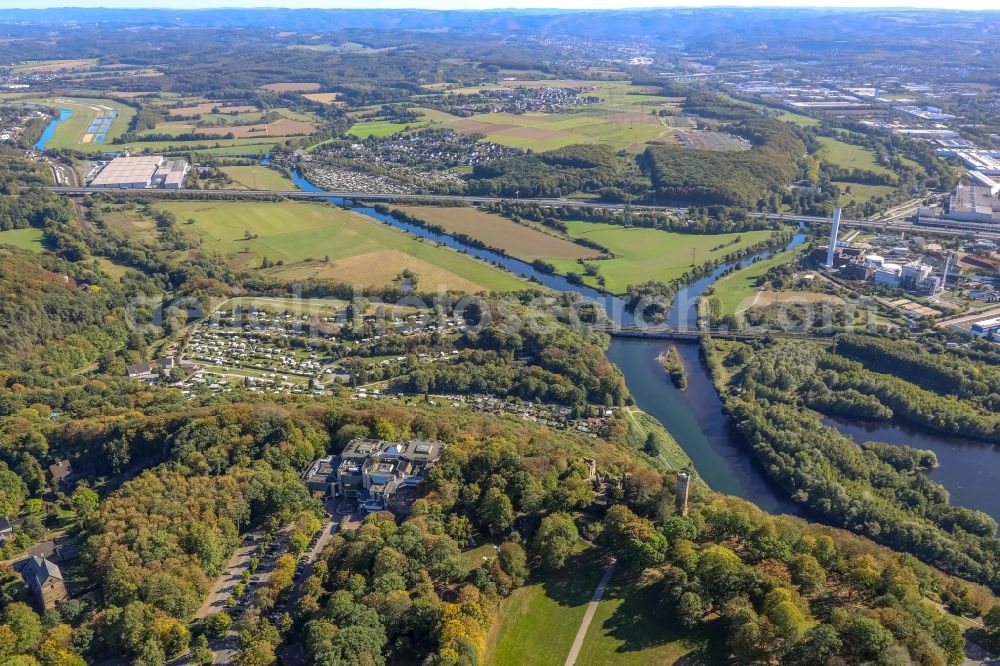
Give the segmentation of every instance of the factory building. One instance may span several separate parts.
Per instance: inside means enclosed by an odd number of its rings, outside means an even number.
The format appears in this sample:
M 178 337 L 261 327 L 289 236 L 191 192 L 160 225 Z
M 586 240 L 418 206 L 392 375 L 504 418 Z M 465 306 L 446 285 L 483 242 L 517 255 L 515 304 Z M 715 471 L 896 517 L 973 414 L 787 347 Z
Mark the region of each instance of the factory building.
M 951 222 L 964 222 L 980 224 L 995 224 L 1000 223 L 1000 200 L 993 193 L 993 187 L 959 185 L 949 199 L 948 212 L 943 212 L 937 209 L 921 207 L 918 211 L 917 219 L 918 223 L 929 224 L 947 225 Z
M 183 160 L 166 160 L 161 156 L 115 157 L 106 164 L 90 183 L 89 187 L 104 189 L 146 189 L 150 188 L 181 189 L 190 166 Z
M 1000 318 L 993 318 L 989 319 L 985 319 L 974 323 L 971 328 L 971 333 L 978 337 L 991 337 L 999 331 L 1000 331 Z

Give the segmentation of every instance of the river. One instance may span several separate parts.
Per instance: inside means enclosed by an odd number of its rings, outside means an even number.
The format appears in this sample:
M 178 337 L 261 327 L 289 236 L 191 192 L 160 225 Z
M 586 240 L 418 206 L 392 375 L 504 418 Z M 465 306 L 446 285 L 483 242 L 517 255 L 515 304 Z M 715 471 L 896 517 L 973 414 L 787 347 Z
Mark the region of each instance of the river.
M 723 411 L 722 403 L 700 358 L 698 345 L 694 343 L 678 344 L 677 348 L 688 370 L 689 384 L 685 391 L 680 391 L 670 382 L 656 356 L 669 345 L 665 341 L 612 338 L 607 357 L 622 370 L 627 385 L 638 407 L 661 422 L 692 460 L 700 476 L 715 490 L 747 499 L 771 512 L 800 514 L 801 510 L 767 479 L 763 471 L 731 431 L 732 425 Z M 470 247 L 447 235 L 405 222 L 367 207 L 354 207 L 355 211 L 420 237 L 447 245 L 489 262 L 497 264 L 516 274 L 536 281 L 554 290 L 579 293 L 588 300 L 599 302 L 613 321 L 624 324 L 634 323 L 634 317 L 626 310 L 623 298 L 569 282 L 564 277 L 541 272 L 526 262 L 483 249 Z M 697 322 L 697 299 L 732 265 L 726 263 L 676 293 L 666 324 L 673 326 L 694 326 Z M 290 173 L 296 185 L 305 191 L 320 190 L 294 170 Z M 805 232 L 799 231 L 785 249 L 801 245 L 806 239 Z M 737 262 L 740 268 L 771 253 L 762 252 Z M 332 203 L 345 204 L 343 200 L 333 198 Z
M 58 125 L 65 121 L 73 115 L 73 111 L 64 108 L 59 110 L 60 115 L 47 125 L 39 139 L 34 146 L 35 150 L 44 151 L 48 142 L 50 141 Z

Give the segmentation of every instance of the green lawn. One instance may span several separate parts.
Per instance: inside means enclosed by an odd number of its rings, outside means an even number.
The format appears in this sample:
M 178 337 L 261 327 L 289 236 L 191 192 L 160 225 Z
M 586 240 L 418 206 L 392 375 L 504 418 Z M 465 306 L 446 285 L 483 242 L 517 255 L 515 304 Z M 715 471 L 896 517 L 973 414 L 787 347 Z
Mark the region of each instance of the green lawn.
M 200 235 L 203 249 L 220 253 L 236 266 L 258 270 L 264 258 L 285 264 L 266 270 L 272 275 L 293 281 L 311 278 L 330 279 L 366 286 L 380 287 L 394 281 L 405 268 L 418 275 L 417 288 L 422 291 L 435 291 L 440 287 L 451 290 L 473 292 L 484 290 L 508 291 L 528 288 L 528 283 L 500 269 L 450 249 L 416 239 L 367 217 L 324 204 L 288 202 L 234 202 L 175 201 L 156 204 L 175 213 L 182 231 Z M 257 238 L 245 239 L 246 232 Z
M 587 606 L 604 571 L 604 565 L 596 550 L 580 542 L 580 550 L 559 572 L 542 574 L 525 586 L 516 590 L 501 604 L 499 624 L 495 629 L 487 663 L 496 666 L 563 666 L 580 625 Z
M 691 633 L 675 626 L 661 607 L 658 586 L 654 584 L 643 587 L 629 574 L 618 570 L 606 591 L 593 618 L 576 663 L 579 666 L 604 666 L 612 663 L 618 666 L 648 666 L 672 664 L 687 653 L 705 648 L 706 640 L 683 638 L 682 634 Z
M 50 97 L 42 99 L 28 99 L 23 101 L 30 103 L 39 104 L 54 108 L 65 108 L 72 111 L 73 115 L 58 125 L 52 137 L 45 146 L 50 149 L 70 148 L 85 152 L 92 152 L 121 150 L 123 146 L 115 145 L 111 141 L 125 132 L 131 119 L 136 113 L 134 108 L 113 100 L 100 98 L 80 98 Z M 113 120 L 103 142 L 82 142 L 95 119 L 101 112 L 98 107 L 107 107 L 115 110 L 119 113 Z
M 767 239 L 771 234 L 770 230 L 716 235 L 674 233 L 648 228 L 626 228 L 620 225 L 574 221 L 568 221 L 568 235 L 592 240 L 609 249 L 616 256 L 611 259 L 594 261 L 605 280 L 605 289 L 614 293 L 624 293 L 628 285 L 653 280 L 668 282 L 680 277 L 692 268 Z M 552 262 L 559 272 L 582 273 L 581 266 L 572 260 L 557 260 Z M 596 278 L 588 277 L 584 279 L 590 286 L 598 286 Z
M 821 155 L 824 160 L 843 168 L 850 169 L 854 168 L 873 171 L 877 173 L 888 174 L 894 173 L 890 169 L 876 162 L 874 153 L 862 147 L 847 143 L 834 138 L 821 136 L 817 139 L 822 144 Z
M 873 185 L 834 181 L 833 184 L 837 186 L 842 193 L 849 187 L 851 188 L 851 194 L 841 194 L 840 201 L 841 205 L 852 202 L 862 204 L 877 196 L 886 196 L 890 194 L 894 191 L 893 187 L 886 185 Z
M 809 127 L 819 125 L 819 120 L 805 115 L 786 111 L 777 116 L 777 119 L 780 120 L 793 123 L 802 127 Z
M 292 180 L 283 172 L 272 168 L 261 166 L 228 166 L 220 169 L 229 176 L 235 186 L 254 190 L 289 191 L 297 189 Z
M 41 252 L 43 249 L 43 231 L 35 228 L 24 228 L 20 229 L 16 229 L 0 231 L 0 244 L 5 244 L 35 252 Z
M 722 315 L 734 314 L 737 310 L 746 309 L 752 300 L 756 287 L 757 280 L 773 267 L 785 264 L 795 259 L 795 257 L 802 252 L 804 245 L 777 254 L 769 258 L 756 262 L 745 268 L 734 272 L 715 282 L 713 295 L 720 301 Z

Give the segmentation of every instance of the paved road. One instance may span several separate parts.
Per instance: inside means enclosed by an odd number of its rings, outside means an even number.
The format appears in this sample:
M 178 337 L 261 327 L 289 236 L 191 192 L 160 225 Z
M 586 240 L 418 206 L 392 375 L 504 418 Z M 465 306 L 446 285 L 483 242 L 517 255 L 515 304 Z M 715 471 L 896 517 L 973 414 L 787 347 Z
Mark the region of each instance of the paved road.
M 578 657 L 588 630 L 594 615 L 614 572 L 615 566 L 613 559 L 598 584 L 593 595 L 592 599 L 589 603 L 577 633 L 569 654 L 566 659 L 565 666 L 574 666 Z
M 213 583 L 213 587 L 202 606 L 195 614 L 195 619 L 201 619 L 212 613 L 219 612 L 225 610 L 225 602 L 231 595 L 236 584 L 242 582 L 242 574 L 249 566 L 252 555 L 256 547 L 256 543 L 249 543 L 238 548 L 233 555 L 224 570 Z

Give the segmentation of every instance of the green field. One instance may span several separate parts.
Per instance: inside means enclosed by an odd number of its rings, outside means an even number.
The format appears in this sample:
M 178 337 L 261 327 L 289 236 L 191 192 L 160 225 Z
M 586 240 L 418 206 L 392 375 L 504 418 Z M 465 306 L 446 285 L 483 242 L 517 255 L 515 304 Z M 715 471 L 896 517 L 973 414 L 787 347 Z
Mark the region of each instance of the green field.
M 559 113 L 530 112 L 521 114 L 505 113 L 483 113 L 468 117 L 453 116 L 435 109 L 416 108 L 424 117 L 419 121 L 408 124 L 379 121 L 365 121 L 357 123 L 348 132 L 357 137 L 383 137 L 409 129 L 442 125 L 464 133 L 483 134 L 487 140 L 504 145 L 542 151 L 551 150 L 573 144 L 604 143 L 616 148 L 639 152 L 652 140 L 668 137 L 674 131 L 666 119 L 653 115 L 654 111 L 676 105 L 678 99 L 652 94 L 645 88 L 626 81 L 532 80 L 480 85 L 448 92 L 472 92 L 517 86 L 536 87 L 544 85 L 584 89 L 586 95 L 601 98 L 600 103 L 569 107 Z
M 447 248 L 421 241 L 366 217 L 324 204 L 285 202 L 177 202 L 156 204 L 174 213 L 183 232 L 199 234 L 204 250 L 218 252 L 235 265 L 247 269 L 258 269 L 264 259 L 285 264 L 265 270 L 269 273 L 290 281 L 312 278 L 325 278 L 365 286 L 380 287 L 396 280 L 405 268 L 417 274 L 417 288 L 422 291 L 450 290 L 472 292 L 487 290 L 506 291 L 527 288 L 528 283 L 502 270 Z M 258 237 L 246 240 L 246 232 Z
M 272 168 L 261 166 L 228 166 L 220 169 L 227 174 L 235 186 L 253 190 L 290 191 L 297 189 L 292 180 L 284 173 Z
M 714 286 L 713 294 L 720 302 L 722 315 L 728 315 L 746 309 L 752 301 L 758 279 L 764 275 L 772 268 L 792 261 L 802 252 L 804 246 L 776 254 L 769 258 L 756 262 L 745 268 L 734 272 L 718 280 Z
M 591 239 L 615 254 L 614 258 L 594 261 L 605 280 L 605 289 L 613 293 L 624 293 L 628 285 L 653 280 L 668 282 L 678 278 L 695 266 L 699 266 L 710 260 L 715 260 L 738 250 L 765 240 L 772 234 L 768 231 L 756 231 L 718 235 L 682 234 L 647 228 L 628 228 L 618 225 L 569 220 L 567 224 L 569 236 Z M 582 272 L 580 265 L 571 260 L 557 260 L 552 262 L 559 272 Z M 599 286 L 595 277 L 584 277 L 589 286 Z
M 820 154 L 824 160 L 843 168 L 868 170 L 883 174 L 893 174 L 891 170 L 876 162 L 874 154 L 865 148 L 844 142 L 834 138 L 820 136 L 818 140 L 822 146 Z
M 841 206 L 852 202 L 863 204 L 877 196 L 886 196 L 890 194 L 894 191 L 893 187 L 886 185 L 873 185 L 834 181 L 833 183 L 843 193 L 848 186 L 852 189 L 850 194 L 841 194 L 839 202 Z
M 113 144 L 112 140 L 125 132 L 131 119 L 136 113 L 134 108 L 109 99 L 97 98 L 50 97 L 42 99 L 28 99 L 23 101 L 28 103 L 39 104 L 54 108 L 64 108 L 72 111 L 73 115 L 58 125 L 52 137 L 45 146 L 49 149 L 69 148 L 85 152 L 92 152 L 121 150 L 123 146 Z M 87 132 L 96 117 L 103 112 L 99 107 L 114 109 L 118 114 L 113 120 L 103 142 L 83 141 L 88 137 Z
M 707 641 L 682 637 L 687 631 L 677 627 L 663 616 L 659 587 L 655 583 L 643 587 L 629 574 L 618 571 L 607 588 L 592 620 L 576 663 L 577 666 L 604 666 L 608 664 L 619 666 L 645 666 L 673 664 L 684 655 L 696 650 L 703 650 Z
M 600 254 L 596 251 L 576 244 L 571 241 L 521 223 L 471 207 L 400 206 L 399 209 L 412 216 L 434 225 L 442 227 L 450 234 L 462 234 L 481 241 L 491 247 L 500 249 L 512 256 L 529 260 L 538 258 L 551 259 L 571 259 L 596 257 Z
M 561 571 L 553 573 L 544 572 L 525 586 L 514 591 L 501 605 L 500 618 L 495 628 L 490 653 L 486 662 L 496 666 L 563 666 L 585 613 L 586 608 L 603 573 L 604 563 L 599 557 L 596 549 L 587 547 L 581 541 L 579 553 L 569 560 Z
M 389 136 L 410 129 L 415 129 L 426 127 L 429 123 L 426 121 L 420 121 L 412 123 L 396 123 L 385 121 L 365 121 L 353 125 L 348 132 L 349 135 L 361 138 L 374 137 L 379 138 Z
M 263 143 L 260 138 L 251 138 L 219 139 L 188 141 L 167 140 L 163 141 L 135 142 L 127 144 L 114 145 L 112 150 L 122 150 L 127 148 L 134 153 L 159 153 L 170 150 L 178 152 L 187 152 L 193 150 L 200 153 L 211 154 L 260 154 L 268 152 L 282 139 L 276 138 Z M 200 149 L 201 145 L 209 148 Z
M 35 252 L 40 252 L 44 249 L 43 244 L 43 231 L 35 228 L 23 228 L 21 229 L 16 229 L 0 231 L 0 244 L 5 244 Z
M 812 127 L 820 124 L 820 121 L 812 117 L 796 113 L 786 111 L 775 117 L 780 120 L 793 123 L 802 127 Z

